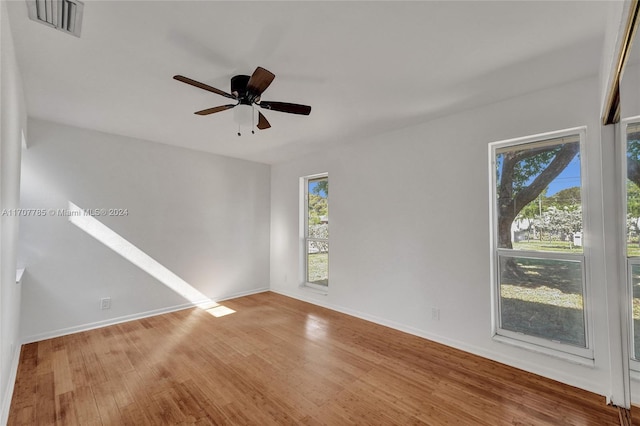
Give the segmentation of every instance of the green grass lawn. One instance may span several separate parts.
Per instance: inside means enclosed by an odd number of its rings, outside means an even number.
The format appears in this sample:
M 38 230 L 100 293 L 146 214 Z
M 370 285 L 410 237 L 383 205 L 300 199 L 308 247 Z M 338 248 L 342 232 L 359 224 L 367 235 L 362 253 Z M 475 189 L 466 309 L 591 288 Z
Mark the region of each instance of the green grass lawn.
M 308 274 L 307 281 L 310 283 L 327 286 L 328 284 L 328 253 L 313 253 L 308 255 Z
M 513 242 L 513 248 L 517 250 L 546 251 L 551 251 L 575 253 L 582 253 L 583 251 L 582 247 L 573 245 L 571 242 L 565 241 L 549 241 L 531 240 L 529 241 Z
M 585 346 L 585 327 L 583 313 L 582 272 L 580 264 L 576 262 L 552 259 L 535 259 L 519 257 L 501 260 L 500 275 L 501 284 L 500 297 L 501 327 L 505 329 L 580 346 Z M 540 249 L 540 244 L 533 248 L 529 245 L 528 250 Z
M 551 251 L 575 253 L 582 253 L 583 251 L 582 247 L 575 247 L 572 243 L 565 241 L 550 241 L 531 240 L 531 241 L 513 242 L 513 248 L 517 250 L 546 251 Z M 640 245 L 637 243 L 629 243 L 627 246 L 627 256 L 631 257 L 640 256 Z
M 503 325 L 508 329 L 581 346 L 584 345 L 584 325 L 582 319 L 582 296 L 576 285 L 581 282 L 576 277 L 572 280 L 570 271 L 560 268 L 561 264 L 555 265 L 539 260 L 518 259 L 518 266 L 524 274 L 520 279 L 511 278 L 503 281 L 501 288 L 502 314 Z M 512 243 L 515 250 L 552 251 L 568 253 L 583 253 L 582 247 L 576 247 L 566 241 L 535 241 Z M 634 343 L 635 354 L 640 354 L 640 268 L 635 267 L 632 279 L 633 299 L 632 308 Z M 627 243 L 627 257 L 640 257 L 640 246 L 637 242 Z
M 627 246 L 627 256 L 632 257 L 636 256 L 640 256 L 640 246 L 636 243 L 629 243 Z
M 636 265 L 632 265 L 631 271 L 632 289 L 632 293 L 633 297 L 632 302 L 633 332 L 634 337 L 633 342 L 636 359 L 640 358 L 640 266 Z M 628 252 L 629 256 L 640 256 L 640 251 L 637 243 L 628 245 Z

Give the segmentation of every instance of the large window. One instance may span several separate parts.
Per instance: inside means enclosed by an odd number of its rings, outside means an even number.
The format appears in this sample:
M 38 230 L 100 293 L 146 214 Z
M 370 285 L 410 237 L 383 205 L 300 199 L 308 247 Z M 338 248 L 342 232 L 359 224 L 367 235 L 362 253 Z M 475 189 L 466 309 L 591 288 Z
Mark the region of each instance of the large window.
M 626 245 L 628 282 L 631 308 L 632 335 L 631 356 L 632 360 L 631 367 L 635 370 L 640 370 L 640 118 L 629 121 L 625 120 L 623 126 L 626 143 L 623 167 L 626 171 Z
M 327 290 L 329 281 L 329 200 L 328 196 L 329 188 L 329 180 L 326 174 L 303 178 L 304 192 L 304 205 L 303 209 L 304 219 L 304 239 L 303 243 L 304 261 L 304 285 Z
M 494 297 L 494 332 L 503 339 L 521 342 L 551 351 L 592 358 L 589 340 L 587 315 L 582 204 L 580 147 L 585 134 L 584 129 L 572 129 L 567 131 L 490 144 L 492 198 L 492 248 Z

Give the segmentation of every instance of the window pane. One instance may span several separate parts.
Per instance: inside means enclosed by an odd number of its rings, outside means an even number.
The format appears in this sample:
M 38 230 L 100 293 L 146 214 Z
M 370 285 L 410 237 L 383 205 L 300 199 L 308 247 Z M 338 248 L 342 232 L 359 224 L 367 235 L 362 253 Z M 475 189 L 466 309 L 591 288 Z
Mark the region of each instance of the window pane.
M 328 238 L 328 178 L 311 179 L 308 182 L 308 238 Z
M 329 247 L 327 241 L 307 241 L 307 282 L 310 283 L 327 286 L 328 284 L 328 259 Z
M 307 180 L 307 186 L 306 190 L 307 194 L 306 220 L 307 226 L 305 231 L 306 245 L 306 282 L 317 285 L 328 286 L 328 243 L 329 233 L 328 200 L 328 178 L 327 176 Z
M 629 124 L 627 128 L 627 213 L 627 254 L 629 257 L 640 256 L 640 124 Z
M 630 123 L 626 129 L 627 148 L 626 146 L 627 168 L 626 196 L 627 200 L 626 222 L 627 236 L 627 256 L 631 258 L 640 257 L 640 123 Z M 638 259 L 629 259 L 629 284 L 631 289 L 632 305 L 632 334 L 633 342 L 632 359 L 640 362 L 640 266 Z
M 496 181 L 497 239 L 499 248 L 527 250 L 582 253 L 583 240 L 582 235 L 583 228 L 582 215 L 579 135 L 575 135 L 503 148 L 496 150 Z
M 501 328 L 507 330 L 586 348 L 583 292 L 582 265 L 580 261 L 507 256 L 500 256 L 499 264 L 500 318 Z

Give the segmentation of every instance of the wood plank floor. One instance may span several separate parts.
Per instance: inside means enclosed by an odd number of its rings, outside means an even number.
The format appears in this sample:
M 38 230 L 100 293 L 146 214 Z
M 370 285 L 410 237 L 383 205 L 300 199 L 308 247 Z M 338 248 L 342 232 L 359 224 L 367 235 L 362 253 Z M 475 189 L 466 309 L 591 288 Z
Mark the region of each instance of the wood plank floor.
M 222 302 L 236 313 L 220 317 L 195 308 L 30 344 L 23 346 L 9 420 L 9 425 L 159 425 L 163 424 L 334 425 L 364 424 L 369 425 L 618 425 L 618 410 L 606 405 L 603 397 L 400 332 L 269 292 Z

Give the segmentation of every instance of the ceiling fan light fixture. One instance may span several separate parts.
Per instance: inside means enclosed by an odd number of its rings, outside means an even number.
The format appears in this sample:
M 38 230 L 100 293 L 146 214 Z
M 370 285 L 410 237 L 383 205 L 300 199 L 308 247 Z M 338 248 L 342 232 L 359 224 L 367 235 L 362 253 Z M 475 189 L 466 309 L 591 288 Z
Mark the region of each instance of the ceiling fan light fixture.
M 238 136 L 242 136 L 242 129 L 251 129 L 251 133 L 255 134 L 254 128 L 255 124 L 255 111 L 253 105 L 249 105 L 240 103 L 236 106 L 233 111 L 234 120 L 238 126 Z
M 239 104 L 233 110 L 234 120 L 239 126 L 244 127 L 252 127 L 254 120 L 254 110 L 251 105 Z

